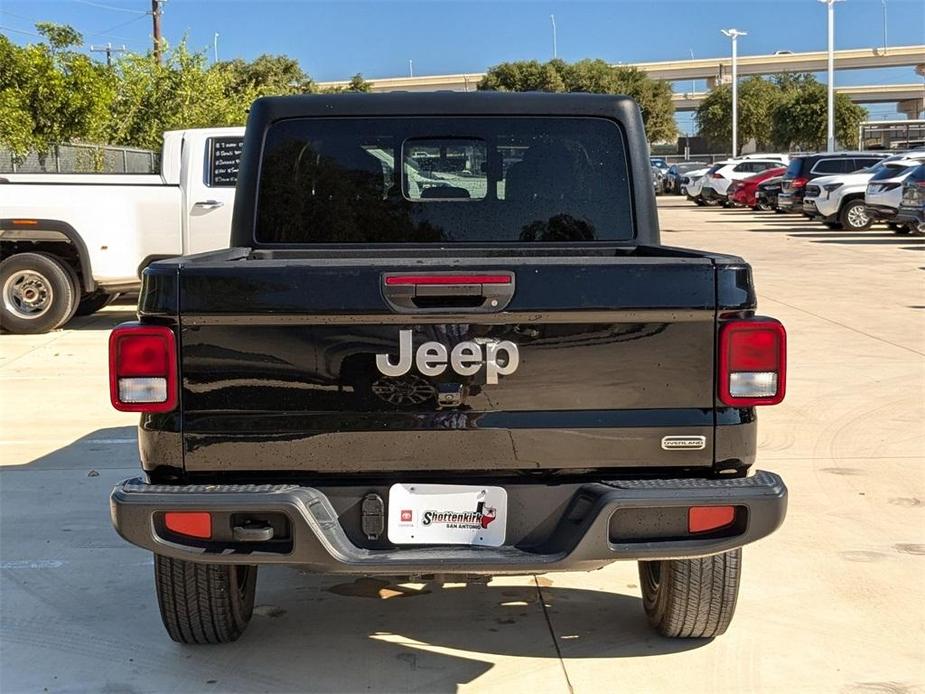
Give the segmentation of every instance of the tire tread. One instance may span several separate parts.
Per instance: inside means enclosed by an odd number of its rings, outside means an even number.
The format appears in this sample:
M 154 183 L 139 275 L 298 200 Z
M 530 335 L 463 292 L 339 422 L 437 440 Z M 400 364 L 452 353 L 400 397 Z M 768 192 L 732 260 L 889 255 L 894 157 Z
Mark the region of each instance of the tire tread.
M 161 615 L 166 629 L 173 640 L 187 644 L 214 644 L 234 641 L 242 634 L 251 615 L 253 603 L 254 580 L 246 586 L 243 601 L 231 579 L 237 567 L 229 565 L 204 564 L 155 555 L 155 584 Z
M 741 548 L 725 553 L 691 560 L 668 560 L 660 562 L 660 582 L 655 594 L 644 596 L 649 621 L 661 635 L 684 638 L 710 638 L 721 635 L 728 627 L 735 612 L 741 571 Z M 645 592 L 646 580 L 641 577 L 641 583 Z M 640 572 L 644 569 L 641 561 Z

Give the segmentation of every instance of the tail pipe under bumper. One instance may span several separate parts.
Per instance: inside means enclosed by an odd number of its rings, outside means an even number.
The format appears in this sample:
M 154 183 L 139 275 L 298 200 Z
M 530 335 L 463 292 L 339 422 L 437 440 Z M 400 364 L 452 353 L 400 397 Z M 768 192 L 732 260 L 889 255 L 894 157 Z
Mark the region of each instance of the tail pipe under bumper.
M 135 478 L 117 485 L 111 495 L 111 515 L 116 530 L 129 542 L 158 554 L 192 561 L 227 564 L 296 564 L 316 573 L 381 575 L 448 574 L 519 574 L 569 570 L 594 570 L 617 560 L 650 560 L 690 558 L 725 552 L 769 535 L 780 526 L 786 514 L 787 490 L 779 475 L 759 470 L 755 475 L 745 478 L 614 480 L 568 485 L 548 485 L 550 492 L 565 500 L 557 504 L 519 504 L 517 485 L 507 487 L 512 509 L 537 515 L 526 519 L 528 530 L 510 544 L 499 547 L 465 546 L 416 546 L 369 548 L 352 541 L 325 488 L 291 485 L 154 485 Z M 228 536 L 224 541 L 177 538 L 162 527 L 164 514 L 171 512 L 206 512 L 219 519 L 256 517 L 283 519 L 285 540 L 269 543 L 252 543 Z M 705 533 L 689 533 L 687 522 L 689 507 L 734 506 L 736 519 L 725 528 Z M 347 490 L 359 504 L 369 488 L 358 486 Z M 336 494 L 343 500 L 345 488 L 339 487 Z M 536 500 L 536 485 L 531 485 L 531 498 Z

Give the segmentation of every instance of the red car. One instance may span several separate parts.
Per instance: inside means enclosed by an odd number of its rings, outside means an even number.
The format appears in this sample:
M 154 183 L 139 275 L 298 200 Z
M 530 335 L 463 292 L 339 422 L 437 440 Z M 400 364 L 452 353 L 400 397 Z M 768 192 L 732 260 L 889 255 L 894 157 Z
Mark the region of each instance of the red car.
M 727 191 L 727 197 L 730 202 L 736 205 L 745 206 L 757 209 L 758 203 L 756 197 L 757 186 L 766 180 L 778 176 L 782 176 L 787 169 L 784 167 L 779 167 L 766 170 L 748 178 L 732 182 Z

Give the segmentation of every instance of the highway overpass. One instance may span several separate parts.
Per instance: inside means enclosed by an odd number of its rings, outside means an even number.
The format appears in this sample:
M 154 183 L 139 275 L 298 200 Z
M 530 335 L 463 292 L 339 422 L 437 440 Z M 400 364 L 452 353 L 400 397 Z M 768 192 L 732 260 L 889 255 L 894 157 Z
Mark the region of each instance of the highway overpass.
M 925 44 L 874 49 L 847 49 L 834 51 L 834 65 L 836 70 L 885 68 L 915 66 L 920 72 L 925 71 Z M 703 79 L 713 82 L 727 80 L 731 69 L 731 58 L 727 57 L 704 58 L 625 64 L 644 71 L 651 77 L 668 81 Z M 785 72 L 821 72 L 826 70 L 827 51 L 745 56 L 738 56 L 738 71 L 740 76 L 771 74 Z M 396 77 L 371 80 L 374 92 L 399 91 L 424 91 L 443 90 L 466 91 L 475 90 L 484 73 L 437 75 L 414 77 Z M 321 82 L 320 87 L 346 87 L 348 81 Z
M 877 103 L 898 103 L 900 111 L 904 113 L 909 118 L 916 118 L 925 108 L 925 82 L 907 84 L 851 86 L 837 87 L 835 92 L 845 94 L 853 101 L 860 104 Z M 681 112 L 695 110 L 706 97 L 709 92 L 695 92 L 693 93 L 677 93 L 673 95 L 672 101 L 676 111 Z

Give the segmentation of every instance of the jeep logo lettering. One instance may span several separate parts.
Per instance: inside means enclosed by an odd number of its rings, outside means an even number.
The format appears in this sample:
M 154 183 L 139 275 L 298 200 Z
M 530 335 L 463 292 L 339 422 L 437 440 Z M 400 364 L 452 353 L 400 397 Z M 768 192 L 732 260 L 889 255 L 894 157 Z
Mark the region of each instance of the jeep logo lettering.
M 393 364 L 387 354 L 376 354 L 376 363 L 378 370 L 384 375 L 394 377 L 401 376 L 409 372 L 413 361 L 418 371 L 424 376 L 438 376 L 445 372 L 448 361 L 452 370 L 462 376 L 471 376 L 477 373 L 484 364 L 487 384 L 498 384 L 498 375 L 509 375 L 515 372 L 519 364 L 519 351 L 517 345 L 509 341 L 493 341 L 485 343 L 483 352 L 483 345 L 472 341 L 462 342 L 454 346 L 449 353 L 445 344 L 432 341 L 423 343 L 413 356 L 412 330 L 400 330 L 399 335 L 399 353 L 398 362 Z

